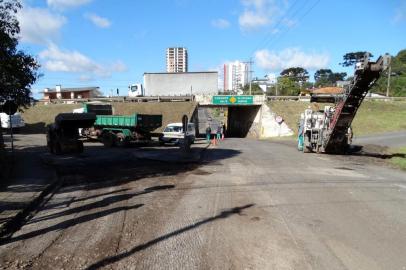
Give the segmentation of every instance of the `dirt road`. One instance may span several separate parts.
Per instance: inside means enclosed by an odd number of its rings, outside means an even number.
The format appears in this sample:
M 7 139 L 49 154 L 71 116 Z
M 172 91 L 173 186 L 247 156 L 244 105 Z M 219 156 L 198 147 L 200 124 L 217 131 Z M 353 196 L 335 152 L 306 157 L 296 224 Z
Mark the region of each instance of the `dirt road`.
M 92 164 L 69 171 L 76 176 L 66 176 L 67 184 L 24 226 L 9 239 L 0 243 L 0 266 L 9 269 L 254 269 L 406 269 L 404 250 L 406 243 L 406 173 L 334 156 L 299 153 L 291 146 L 283 143 L 242 139 L 228 139 L 215 148 L 209 148 L 201 165 L 177 165 L 131 160 L 109 167 L 104 164 Z

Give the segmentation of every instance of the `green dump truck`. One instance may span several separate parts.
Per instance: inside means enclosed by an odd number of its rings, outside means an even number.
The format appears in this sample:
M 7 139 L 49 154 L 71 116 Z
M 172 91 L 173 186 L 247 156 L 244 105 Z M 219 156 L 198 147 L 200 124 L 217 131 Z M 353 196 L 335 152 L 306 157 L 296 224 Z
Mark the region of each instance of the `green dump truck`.
M 81 130 L 81 134 L 86 137 L 101 140 L 106 147 L 120 146 L 124 146 L 133 141 L 147 141 L 151 140 L 151 132 L 156 129 L 162 126 L 162 115 L 158 115 L 140 114 L 136 113 L 131 115 L 113 115 L 113 110 L 111 104 L 99 104 L 96 103 L 92 104 L 84 104 L 83 111 L 85 113 L 96 113 L 96 120 L 93 127 L 84 129 Z
M 148 141 L 152 139 L 150 133 L 154 130 L 162 126 L 162 115 L 133 114 L 133 115 L 124 116 L 114 115 L 98 115 L 93 129 L 100 135 L 101 140 L 105 146 L 109 147 L 116 146 L 124 146 L 133 141 Z

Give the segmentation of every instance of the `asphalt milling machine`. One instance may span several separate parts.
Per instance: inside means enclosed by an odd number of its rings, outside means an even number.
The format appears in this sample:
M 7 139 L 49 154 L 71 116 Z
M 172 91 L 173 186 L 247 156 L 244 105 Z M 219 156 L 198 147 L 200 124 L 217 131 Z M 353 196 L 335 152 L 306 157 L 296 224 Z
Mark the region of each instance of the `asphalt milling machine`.
M 334 106 L 325 106 L 324 110 L 320 110 L 316 111 L 309 108 L 302 113 L 299 120 L 298 143 L 298 151 L 337 154 L 342 154 L 347 152 L 351 143 L 352 135 L 351 124 L 361 104 L 368 92 L 382 73 L 389 66 L 390 56 L 388 55 L 380 56 L 376 62 L 370 62 L 368 52 L 364 57 L 362 61 L 356 64 L 355 69 L 354 76 L 350 84 L 344 90 L 344 94 L 335 96 L 317 95 L 311 95 L 311 102 L 328 103 L 334 103 Z

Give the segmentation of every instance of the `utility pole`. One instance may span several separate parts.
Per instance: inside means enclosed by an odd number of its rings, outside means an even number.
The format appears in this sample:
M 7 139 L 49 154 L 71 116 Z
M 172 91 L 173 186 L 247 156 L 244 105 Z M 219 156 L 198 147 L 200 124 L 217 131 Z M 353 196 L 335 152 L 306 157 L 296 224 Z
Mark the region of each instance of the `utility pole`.
M 276 92 L 275 90 L 275 96 L 278 96 L 278 84 L 276 81 L 275 88 Z
M 249 64 L 249 95 L 253 94 L 252 93 L 252 73 L 253 73 L 252 69 L 252 65 L 254 62 L 252 60 L 252 56 L 249 61 L 245 63 Z
M 390 81 L 391 75 L 391 63 L 389 63 L 388 76 L 387 86 L 386 97 L 389 97 Z

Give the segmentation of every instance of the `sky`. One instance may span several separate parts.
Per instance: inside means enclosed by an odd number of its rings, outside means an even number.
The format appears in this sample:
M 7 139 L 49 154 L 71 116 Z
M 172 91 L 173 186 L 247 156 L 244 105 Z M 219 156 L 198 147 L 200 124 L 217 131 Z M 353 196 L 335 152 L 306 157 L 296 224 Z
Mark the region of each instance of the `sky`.
M 221 85 L 222 64 L 233 61 L 253 61 L 253 77 L 263 78 L 266 74 L 279 74 L 284 68 L 300 66 L 307 69 L 311 75 L 320 68 L 329 68 L 336 72 L 346 72 L 351 75 L 353 70 L 339 65 L 345 52 L 369 51 L 376 57 L 385 53 L 395 55 L 402 49 L 406 49 L 406 0 L 340 0 L 154 0 L 23 0 L 23 8 L 17 14 L 21 30 L 19 48 L 35 56 L 41 65 L 40 72 L 43 76 L 31 87 L 35 97 L 40 97 L 39 91 L 59 84 L 63 87 L 75 87 L 98 86 L 104 94 L 108 95 L 112 89 L 120 89 L 120 95 L 126 95 L 129 84 L 142 83 L 144 72 L 165 72 L 165 52 L 167 47 L 184 47 L 188 49 L 189 71 L 209 71 L 218 70 Z

